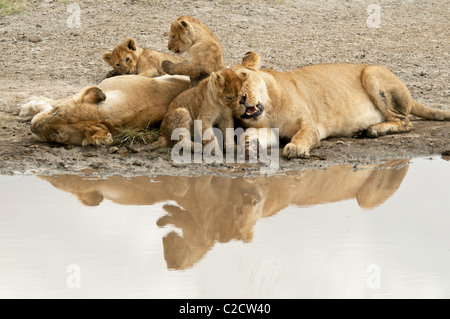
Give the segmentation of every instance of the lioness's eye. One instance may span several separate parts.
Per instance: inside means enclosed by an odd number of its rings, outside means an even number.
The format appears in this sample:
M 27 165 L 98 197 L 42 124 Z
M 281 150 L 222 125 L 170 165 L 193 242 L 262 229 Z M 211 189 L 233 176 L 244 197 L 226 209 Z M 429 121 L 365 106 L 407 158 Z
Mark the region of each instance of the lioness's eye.
M 130 59 L 128 56 L 125 60 L 126 64 L 127 63 L 131 60 Z
M 119 67 L 120 67 L 120 63 L 116 63 L 116 66 Z
M 228 101 L 232 101 L 233 99 L 233 97 L 228 96 L 227 99 Z
M 172 40 L 175 40 L 175 35 L 173 35 L 172 38 Z

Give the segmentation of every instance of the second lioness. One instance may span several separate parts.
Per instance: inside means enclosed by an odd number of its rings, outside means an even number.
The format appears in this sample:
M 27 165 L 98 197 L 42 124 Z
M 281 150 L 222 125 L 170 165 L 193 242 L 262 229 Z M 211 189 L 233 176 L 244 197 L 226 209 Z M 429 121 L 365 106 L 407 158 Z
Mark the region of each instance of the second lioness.
M 240 77 L 234 72 L 228 69 L 224 69 L 213 74 L 208 78 L 203 80 L 195 87 L 183 92 L 174 99 L 170 105 L 168 110 L 163 119 L 160 129 L 160 135 L 157 141 L 149 146 L 149 150 L 167 146 L 174 144 L 171 139 L 173 130 L 178 129 L 186 129 L 193 133 L 194 124 L 194 120 L 201 120 L 201 131 L 197 132 L 202 138 L 206 130 L 216 126 L 222 131 L 223 136 L 226 136 L 226 128 L 234 128 L 234 122 L 232 114 L 232 110 L 237 108 L 242 97 L 241 92 L 243 83 L 246 79 L 245 75 Z M 193 150 L 194 145 L 191 141 L 182 140 L 182 144 Z M 234 139 L 226 139 L 227 150 L 230 146 L 234 148 Z M 216 137 L 212 136 L 210 140 L 204 140 L 203 144 L 209 143 L 214 140 L 218 146 Z
M 364 130 L 369 137 L 377 137 L 388 134 L 407 132 L 412 129 L 412 124 L 408 118 L 409 114 L 432 120 L 443 120 L 450 121 L 450 111 L 432 109 L 414 100 L 404 83 L 385 67 L 357 64 L 327 64 L 307 66 L 296 70 L 282 72 L 259 68 L 259 56 L 254 52 L 247 52 L 241 64 L 230 67 L 238 74 L 246 74 L 248 78 L 244 85 L 244 97 L 240 106 L 234 113 L 244 127 L 271 128 L 278 128 L 280 137 L 291 140 L 283 149 L 283 155 L 288 158 L 308 157 L 310 150 L 320 144 L 320 140 L 332 136 L 349 136 Z

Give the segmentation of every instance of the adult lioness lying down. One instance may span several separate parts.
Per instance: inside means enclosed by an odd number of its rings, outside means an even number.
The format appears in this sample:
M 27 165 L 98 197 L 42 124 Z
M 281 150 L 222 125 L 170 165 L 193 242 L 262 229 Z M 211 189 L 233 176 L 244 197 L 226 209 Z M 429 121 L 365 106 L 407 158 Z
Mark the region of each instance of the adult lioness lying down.
M 350 136 L 357 132 L 366 130 L 368 137 L 376 137 L 393 133 L 409 132 L 412 128 L 412 124 L 408 118 L 409 114 L 433 120 L 450 120 L 450 111 L 436 110 L 425 106 L 412 99 L 409 91 L 401 80 L 385 67 L 356 64 L 327 64 L 308 66 L 293 71 L 279 72 L 271 70 L 259 69 L 259 56 L 254 52 L 248 52 L 243 59 L 242 64 L 230 67 L 238 74 L 248 74 L 248 78 L 243 87 L 244 97 L 234 115 L 244 127 L 271 128 L 279 128 L 280 138 L 287 138 L 291 141 L 284 147 L 283 154 L 287 158 L 308 157 L 310 150 L 319 145 L 320 140 L 332 136 Z
M 106 79 L 96 87 L 90 87 L 73 96 L 60 100 L 54 100 L 43 98 L 33 99 L 22 107 L 20 116 L 25 119 L 31 119 L 31 130 L 38 139 L 45 141 L 50 141 L 63 144 L 82 145 L 107 145 L 113 143 L 113 136 L 123 129 L 142 129 L 147 127 L 149 123 L 153 124 L 161 121 L 169 105 L 178 94 L 190 87 L 190 79 L 185 76 L 171 76 L 167 75 L 153 79 L 135 75 L 127 75 Z

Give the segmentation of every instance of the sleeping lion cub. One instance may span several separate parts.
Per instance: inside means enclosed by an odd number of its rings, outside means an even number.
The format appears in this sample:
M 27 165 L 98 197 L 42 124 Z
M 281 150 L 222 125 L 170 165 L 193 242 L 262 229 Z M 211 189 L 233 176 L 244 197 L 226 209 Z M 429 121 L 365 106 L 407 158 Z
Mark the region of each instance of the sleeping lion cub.
M 163 119 L 160 129 L 160 135 L 157 141 L 149 146 L 149 150 L 152 150 L 174 144 L 171 138 L 173 130 L 183 128 L 187 129 L 192 133 L 194 126 L 194 120 L 201 120 L 202 124 L 201 131 L 197 132 L 200 136 L 204 137 L 204 132 L 216 125 L 222 132 L 223 136 L 226 136 L 226 128 L 234 128 L 234 122 L 231 110 L 237 108 L 241 97 L 241 93 L 242 85 L 246 78 L 237 76 L 236 73 L 228 69 L 224 69 L 215 73 L 213 72 L 209 78 L 202 81 L 195 87 L 183 92 L 174 99 Z M 181 143 L 192 150 L 194 150 L 194 142 L 182 140 Z M 213 140 L 215 149 L 218 149 L 217 139 L 213 135 L 209 141 L 203 140 L 204 145 Z M 226 139 L 226 146 L 234 148 L 234 140 Z
M 192 86 L 196 86 L 201 80 L 207 77 L 213 72 L 219 71 L 226 66 L 222 47 L 220 43 L 209 29 L 202 23 L 193 17 L 187 16 L 181 16 L 172 23 L 170 31 L 170 37 L 168 43 L 168 49 L 173 52 L 179 54 L 187 52 L 189 57 L 187 61 L 179 63 L 167 60 L 162 63 L 163 70 L 168 74 L 174 75 L 176 74 L 189 76 L 191 79 Z
M 186 60 L 181 57 L 179 57 L 149 49 L 137 47 L 135 40 L 131 38 L 126 38 L 123 43 L 114 48 L 113 52 L 107 52 L 103 53 L 103 60 L 109 65 L 113 67 L 113 70 L 108 73 L 107 77 L 119 75 L 134 74 L 149 77 L 157 77 L 166 74 L 162 69 L 161 64 L 163 60 L 170 61 L 174 63 L 180 63 Z

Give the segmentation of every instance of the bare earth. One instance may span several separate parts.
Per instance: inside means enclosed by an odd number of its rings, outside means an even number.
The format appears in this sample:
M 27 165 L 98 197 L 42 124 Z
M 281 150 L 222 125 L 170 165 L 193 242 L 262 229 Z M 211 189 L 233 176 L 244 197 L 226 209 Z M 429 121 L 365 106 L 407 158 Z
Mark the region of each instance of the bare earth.
M 174 165 L 170 159 L 170 149 L 164 149 L 154 153 L 143 152 L 136 153 L 125 147 L 71 147 L 38 142 L 32 137 L 28 123 L 20 121 L 18 115 L 20 106 L 32 96 L 43 96 L 61 98 L 77 92 L 84 87 L 98 84 L 109 70 L 100 55 L 105 51 L 110 50 L 128 36 L 134 37 L 139 45 L 166 52 L 169 26 L 173 19 L 181 15 L 192 15 L 207 24 L 222 43 L 228 65 L 239 63 L 244 53 L 252 49 L 260 54 L 263 67 L 279 70 L 288 70 L 311 64 L 338 62 L 373 64 L 386 66 L 405 82 L 416 100 L 434 108 L 449 109 L 448 98 L 450 94 L 450 28 L 449 15 L 450 1 L 377 1 L 381 8 L 381 28 L 369 28 L 366 23 L 370 1 L 163 1 L 81 1 L 81 28 L 68 28 L 67 21 L 71 13 L 67 11 L 68 1 L 36 1 L 20 14 L 0 18 L 0 174 L 19 174 L 36 171 L 40 174 L 95 173 L 101 175 L 195 175 L 207 173 L 220 174 L 258 174 L 260 165 L 196 164 Z M 410 133 L 373 139 L 361 138 L 331 138 L 321 142 L 321 146 L 313 151 L 310 159 L 280 160 L 280 169 L 286 171 L 328 166 L 339 163 L 349 163 L 355 166 L 388 158 L 407 158 L 421 156 L 450 155 L 450 122 L 438 122 L 413 119 L 414 129 Z

